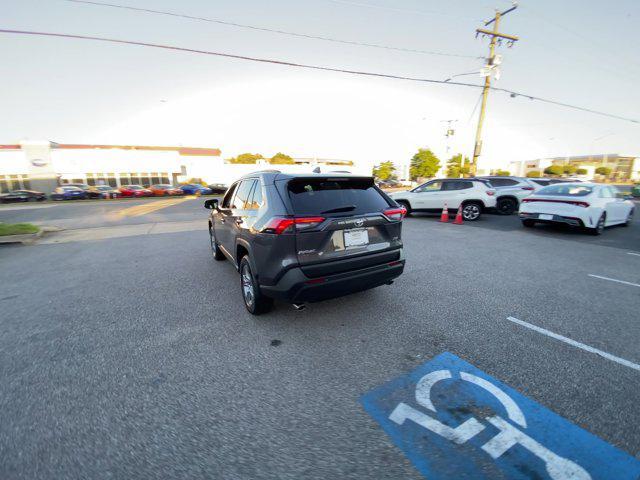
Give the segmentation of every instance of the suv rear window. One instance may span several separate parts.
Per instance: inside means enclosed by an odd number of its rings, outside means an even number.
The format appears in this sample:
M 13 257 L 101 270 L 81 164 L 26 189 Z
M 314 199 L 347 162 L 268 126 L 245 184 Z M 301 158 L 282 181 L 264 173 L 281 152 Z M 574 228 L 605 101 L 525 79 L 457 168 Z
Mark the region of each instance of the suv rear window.
M 331 210 L 337 210 L 336 215 L 362 214 L 366 213 L 377 212 L 389 207 L 388 203 L 375 187 L 372 179 L 296 179 L 288 182 L 288 189 L 293 208 L 296 215 L 316 215 L 325 213 Z
M 490 181 L 490 183 L 495 187 L 513 186 L 518 184 L 519 182 L 515 180 L 507 178 L 492 178 L 488 180 Z

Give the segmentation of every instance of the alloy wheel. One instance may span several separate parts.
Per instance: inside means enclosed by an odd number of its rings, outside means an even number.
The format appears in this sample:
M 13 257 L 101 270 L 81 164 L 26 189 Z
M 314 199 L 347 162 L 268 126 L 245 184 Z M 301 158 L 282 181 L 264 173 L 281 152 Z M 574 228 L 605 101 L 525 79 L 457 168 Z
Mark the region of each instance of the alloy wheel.
M 252 276 L 248 265 L 244 265 L 241 274 L 241 278 L 243 297 L 247 307 L 252 308 L 254 303 L 255 299 Z
M 466 220 L 472 221 L 477 219 L 480 215 L 481 212 L 479 207 L 475 204 L 470 204 L 463 207 L 462 214 L 463 218 Z

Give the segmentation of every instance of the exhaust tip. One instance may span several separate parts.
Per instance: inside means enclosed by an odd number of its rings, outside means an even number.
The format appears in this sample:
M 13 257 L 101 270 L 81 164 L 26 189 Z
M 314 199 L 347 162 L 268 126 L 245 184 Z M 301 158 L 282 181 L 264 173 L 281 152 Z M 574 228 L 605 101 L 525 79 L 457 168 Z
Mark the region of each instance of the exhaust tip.
M 303 304 L 299 304 L 293 303 L 292 305 L 294 309 L 298 311 L 302 311 L 305 310 L 306 306 Z

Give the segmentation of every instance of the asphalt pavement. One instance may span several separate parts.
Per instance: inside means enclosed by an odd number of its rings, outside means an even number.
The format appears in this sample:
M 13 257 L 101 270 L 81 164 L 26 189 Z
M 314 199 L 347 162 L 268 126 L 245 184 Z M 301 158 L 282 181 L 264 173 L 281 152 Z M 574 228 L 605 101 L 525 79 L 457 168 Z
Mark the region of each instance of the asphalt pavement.
M 361 395 L 442 353 L 451 352 L 538 403 L 621 450 L 640 459 L 640 371 L 514 323 L 510 316 L 639 365 L 640 225 L 610 228 L 600 237 L 551 228 L 522 229 L 516 217 L 487 216 L 472 225 L 439 224 L 433 216 L 406 218 L 403 229 L 407 266 L 404 274 L 392 285 L 308 307 L 301 313 L 282 303 L 266 316 L 251 317 L 242 304 L 238 275 L 229 262 L 215 262 L 210 254 L 206 229 L 32 246 L 1 246 L 0 255 L 0 478 L 75 478 L 374 479 L 423 478 L 358 402 Z M 70 204 L 21 211 L 0 209 L 0 221 L 31 221 L 77 228 L 140 223 L 207 220 L 199 198 L 132 215 L 122 213 L 124 202 Z

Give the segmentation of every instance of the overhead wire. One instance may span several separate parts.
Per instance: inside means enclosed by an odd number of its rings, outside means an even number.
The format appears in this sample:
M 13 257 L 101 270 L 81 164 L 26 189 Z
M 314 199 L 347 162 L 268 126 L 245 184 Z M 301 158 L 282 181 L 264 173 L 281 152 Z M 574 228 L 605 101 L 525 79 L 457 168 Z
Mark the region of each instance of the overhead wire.
M 157 10 L 111 3 L 88 0 L 61 0 L 71 3 L 99 6 L 133 11 L 181 18 L 198 21 L 214 23 L 229 26 L 290 36 L 301 38 L 312 39 L 343 44 L 405 52 L 429 55 L 452 57 L 465 58 L 480 59 L 485 57 L 476 55 L 458 54 L 439 51 L 408 48 L 372 43 L 347 40 L 330 37 L 300 33 L 228 21 L 161 10 Z
M 249 56 L 181 47 L 169 45 L 93 36 L 48 32 L 6 29 L 0 29 L 0 33 L 23 35 L 53 37 L 95 41 L 119 44 L 123 44 L 140 46 L 214 56 L 270 64 L 299 68 L 364 76 L 445 85 L 453 85 L 479 89 L 484 88 L 483 85 L 454 81 L 448 81 L 375 72 L 371 72 L 299 63 L 273 59 L 268 59 Z M 638 119 L 623 116 L 549 99 L 498 87 L 488 87 L 492 90 L 508 93 L 514 98 L 518 96 L 546 103 L 616 119 L 636 123 L 640 123 Z

